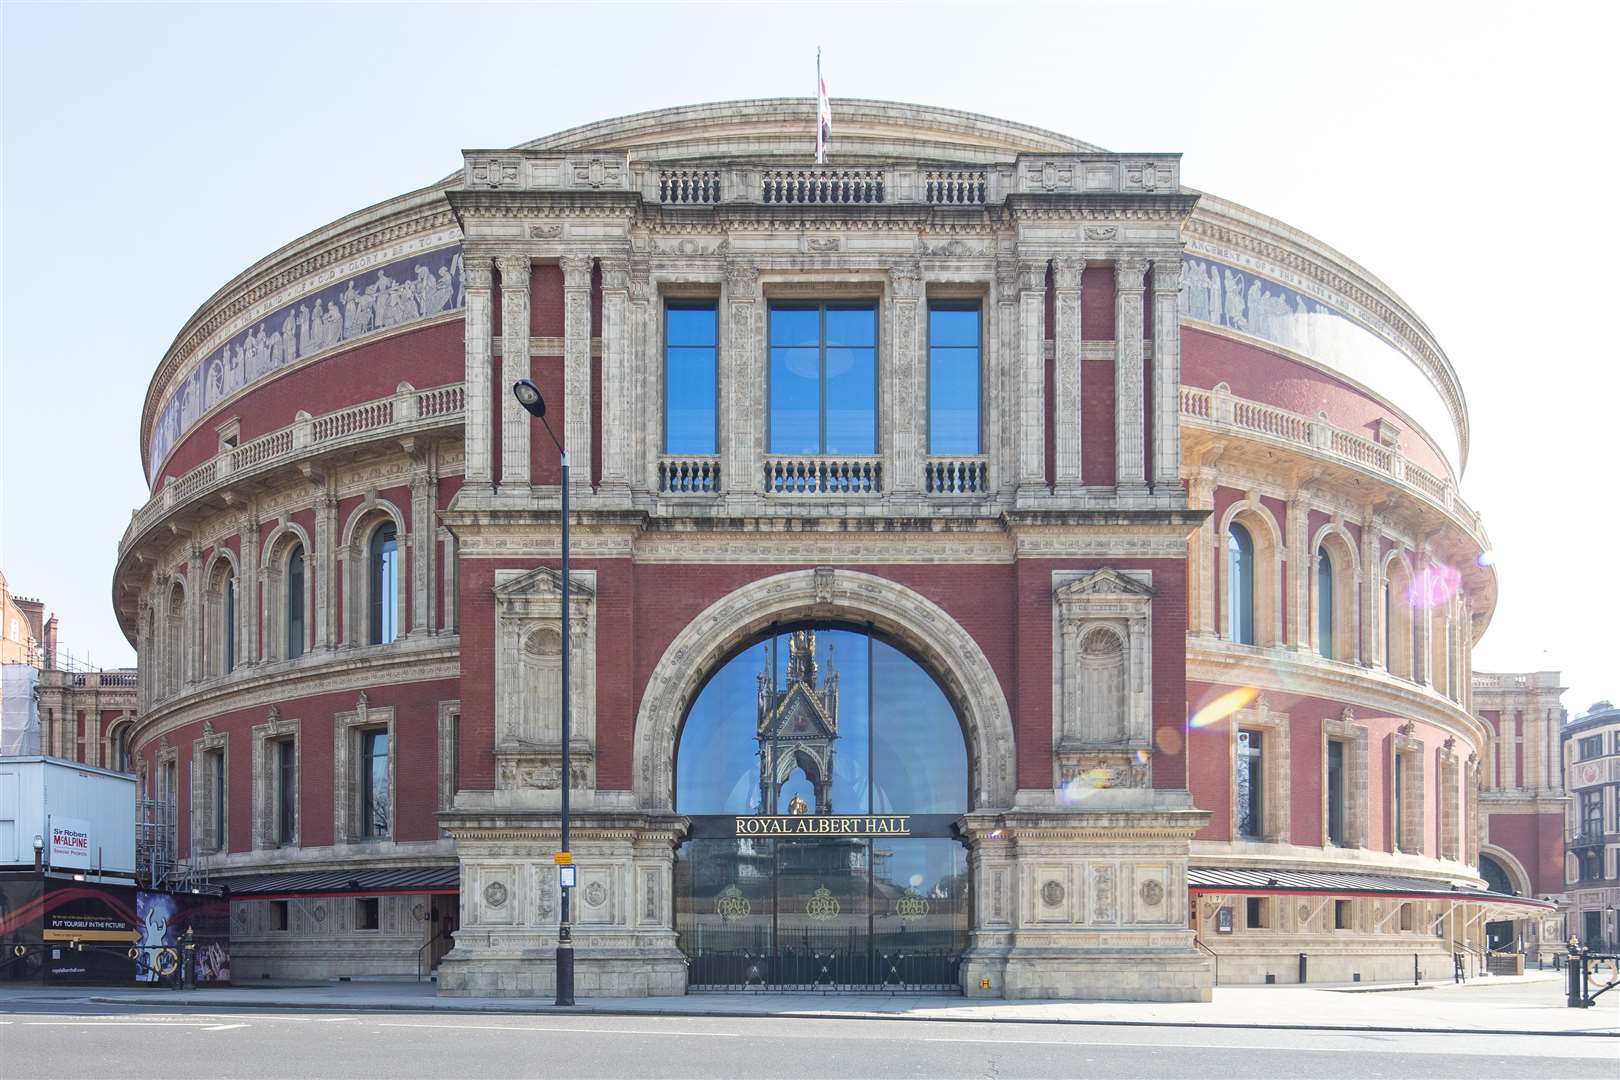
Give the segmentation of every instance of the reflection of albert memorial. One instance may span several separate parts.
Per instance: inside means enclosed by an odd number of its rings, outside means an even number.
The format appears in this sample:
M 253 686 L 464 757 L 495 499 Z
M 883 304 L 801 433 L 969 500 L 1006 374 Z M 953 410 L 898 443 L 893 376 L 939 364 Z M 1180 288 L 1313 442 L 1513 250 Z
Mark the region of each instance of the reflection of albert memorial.
M 144 797 L 169 803 L 174 843 L 231 889 L 234 971 L 243 979 L 414 975 L 425 957 L 445 994 L 550 994 L 558 928 L 560 807 L 569 784 L 579 995 L 666 995 L 708 986 L 925 985 L 1009 998 L 1205 998 L 1213 983 L 1297 980 L 1377 982 L 1450 972 L 1453 954 L 1480 954 L 1487 922 L 1510 937 L 1559 885 L 1557 750 L 1517 725 L 1552 706 L 1510 680 L 1475 710 L 1472 647 L 1491 621 L 1498 585 L 1483 524 L 1458 493 L 1470 428 L 1459 377 L 1417 313 L 1358 265 L 1287 225 L 1181 184 L 1179 153 L 1119 153 L 1016 122 L 917 105 L 839 99 L 829 164 L 814 163 L 815 102 L 783 99 L 667 108 L 573 128 L 513 148 L 467 150 L 454 174 L 311 232 L 243 271 L 202 306 L 157 364 L 141 414 L 141 453 L 152 487 L 120 543 L 111 596 L 139 660 L 139 712 L 128 741 Z M 573 560 L 564 620 L 557 449 L 508 392 L 523 377 L 537 381 L 570 464 Z M 560 699 L 569 680 L 571 776 L 562 769 Z M 1517 897 L 1483 891 L 1481 857 L 1490 859 Z M 382 797 L 398 811 L 381 829 L 362 806 Z M 904 834 L 852 823 L 905 819 Z
M 785 687 L 777 689 L 775 673 L 776 665 L 770 644 L 764 647 L 766 662 L 759 675 L 757 737 L 759 748 L 761 814 L 834 813 L 831 794 L 834 746 L 838 738 L 839 678 L 829 652 L 826 674 L 819 687 L 815 630 L 806 628 L 789 634 Z M 785 807 L 781 802 L 783 787 L 796 768 L 802 771 L 814 794 L 809 804 L 796 793 Z

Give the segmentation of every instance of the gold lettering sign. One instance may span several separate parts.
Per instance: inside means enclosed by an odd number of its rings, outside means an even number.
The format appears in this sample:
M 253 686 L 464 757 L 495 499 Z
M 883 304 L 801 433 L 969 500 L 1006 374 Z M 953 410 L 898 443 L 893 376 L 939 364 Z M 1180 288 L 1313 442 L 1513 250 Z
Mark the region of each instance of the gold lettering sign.
M 741 837 L 798 836 L 910 836 L 909 815 L 842 816 L 828 815 L 802 816 L 737 816 L 734 835 Z

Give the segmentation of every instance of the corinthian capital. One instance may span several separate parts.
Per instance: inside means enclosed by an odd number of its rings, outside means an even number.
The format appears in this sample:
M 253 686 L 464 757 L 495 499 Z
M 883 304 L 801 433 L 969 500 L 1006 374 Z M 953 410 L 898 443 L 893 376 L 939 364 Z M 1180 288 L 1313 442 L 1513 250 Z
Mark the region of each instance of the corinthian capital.
M 1044 292 L 1047 266 L 1047 262 L 1043 260 L 1024 260 L 1019 262 L 1018 267 L 1021 291 L 1030 292 Z
M 625 291 L 629 288 L 630 264 L 628 258 L 617 257 L 601 259 L 603 289 L 611 291 Z
M 1054 282 L 1055 288 L 1065 290 L 1072 290 L 1081 288 L 1081 277 L 1085 264 L 1084 260 L 1076 257 L 1066 257 L 1055 260 L 1054 265 Z
M 919 298 L 921 287 L 921 274 L 920 265 L 915 261 L 895 263 L 889 270 L 891 288 L 894 298 L 898 300 L 913 300 Z
M 759 288 L 759 272 L 757 266 L 740 263 L 728 263 L 725 268 L 726 281 L 730 298 L 734 300 L 744 300 L 757 298 Z
M 592 260 L 589 255 L 577 254 L 569 254 L 559 257 L 559 264 L 563 272 L 565 288 L 589 288 Z
M 463 279 L 465 288 L 490 290 L 493 283 L 493 261 L 489 257 L 477 256 L 465 256 L 463 263 Z
M 1117 260 L 1115 266 L 1115 280 L 1116 290 L 1120 292 L 1141 292 L 1145 286 L 1144 279 L 1148 266 L 1147 259 L 1136 257 L 1125 257 Z
M 1179 257 L 1174 256 L 1167 258 L 1157 258 L 1153 261 L 1152 282 L 1155 293 L 1179 292 L 1181 287 L 1181 273 L 1182 265 Z
M 526 256 L 498 256 L 495 261 L 500 272 L 503 290 L 529 289 L 530 284 L 530 259 Z

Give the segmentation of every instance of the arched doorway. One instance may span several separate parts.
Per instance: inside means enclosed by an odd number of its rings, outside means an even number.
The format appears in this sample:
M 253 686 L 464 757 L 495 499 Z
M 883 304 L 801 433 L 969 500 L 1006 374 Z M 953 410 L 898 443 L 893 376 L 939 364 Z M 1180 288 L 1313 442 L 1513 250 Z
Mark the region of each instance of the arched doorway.
M 1518 895 L 1508 871 L 1495 859 L 1483 852 L 1480 856 L 1480 872 L 1490 890 L 1501 894 Z M 1486 947 L 1493 951 L 1502 951 L 1515 947 L 1515 921 L 1496 921 L 1485 924 Z
M 692 988 L 955 987 L 970 924 L 966 849 L 953 835 L 953 823 L 969 808 L 968 746 L 959 712 L 929 670 L 896 642 L 868 627 L 828 622 L 805 622 L 775 628 L 749 640 L 714 669 L 687 707 L 675 750 L 675 810 L 691 821 L 689 837 L 676 854 L 675 924 Z

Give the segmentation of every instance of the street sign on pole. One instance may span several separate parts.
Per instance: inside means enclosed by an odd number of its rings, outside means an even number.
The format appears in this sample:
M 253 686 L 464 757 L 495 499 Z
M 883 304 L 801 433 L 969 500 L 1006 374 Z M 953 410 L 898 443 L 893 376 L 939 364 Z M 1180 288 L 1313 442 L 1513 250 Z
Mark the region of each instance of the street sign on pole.
M 575 887 L 577 868 L 573 865 L 564 865 L 559 867 L 559 884 L 562 889 L 570 889 Z

